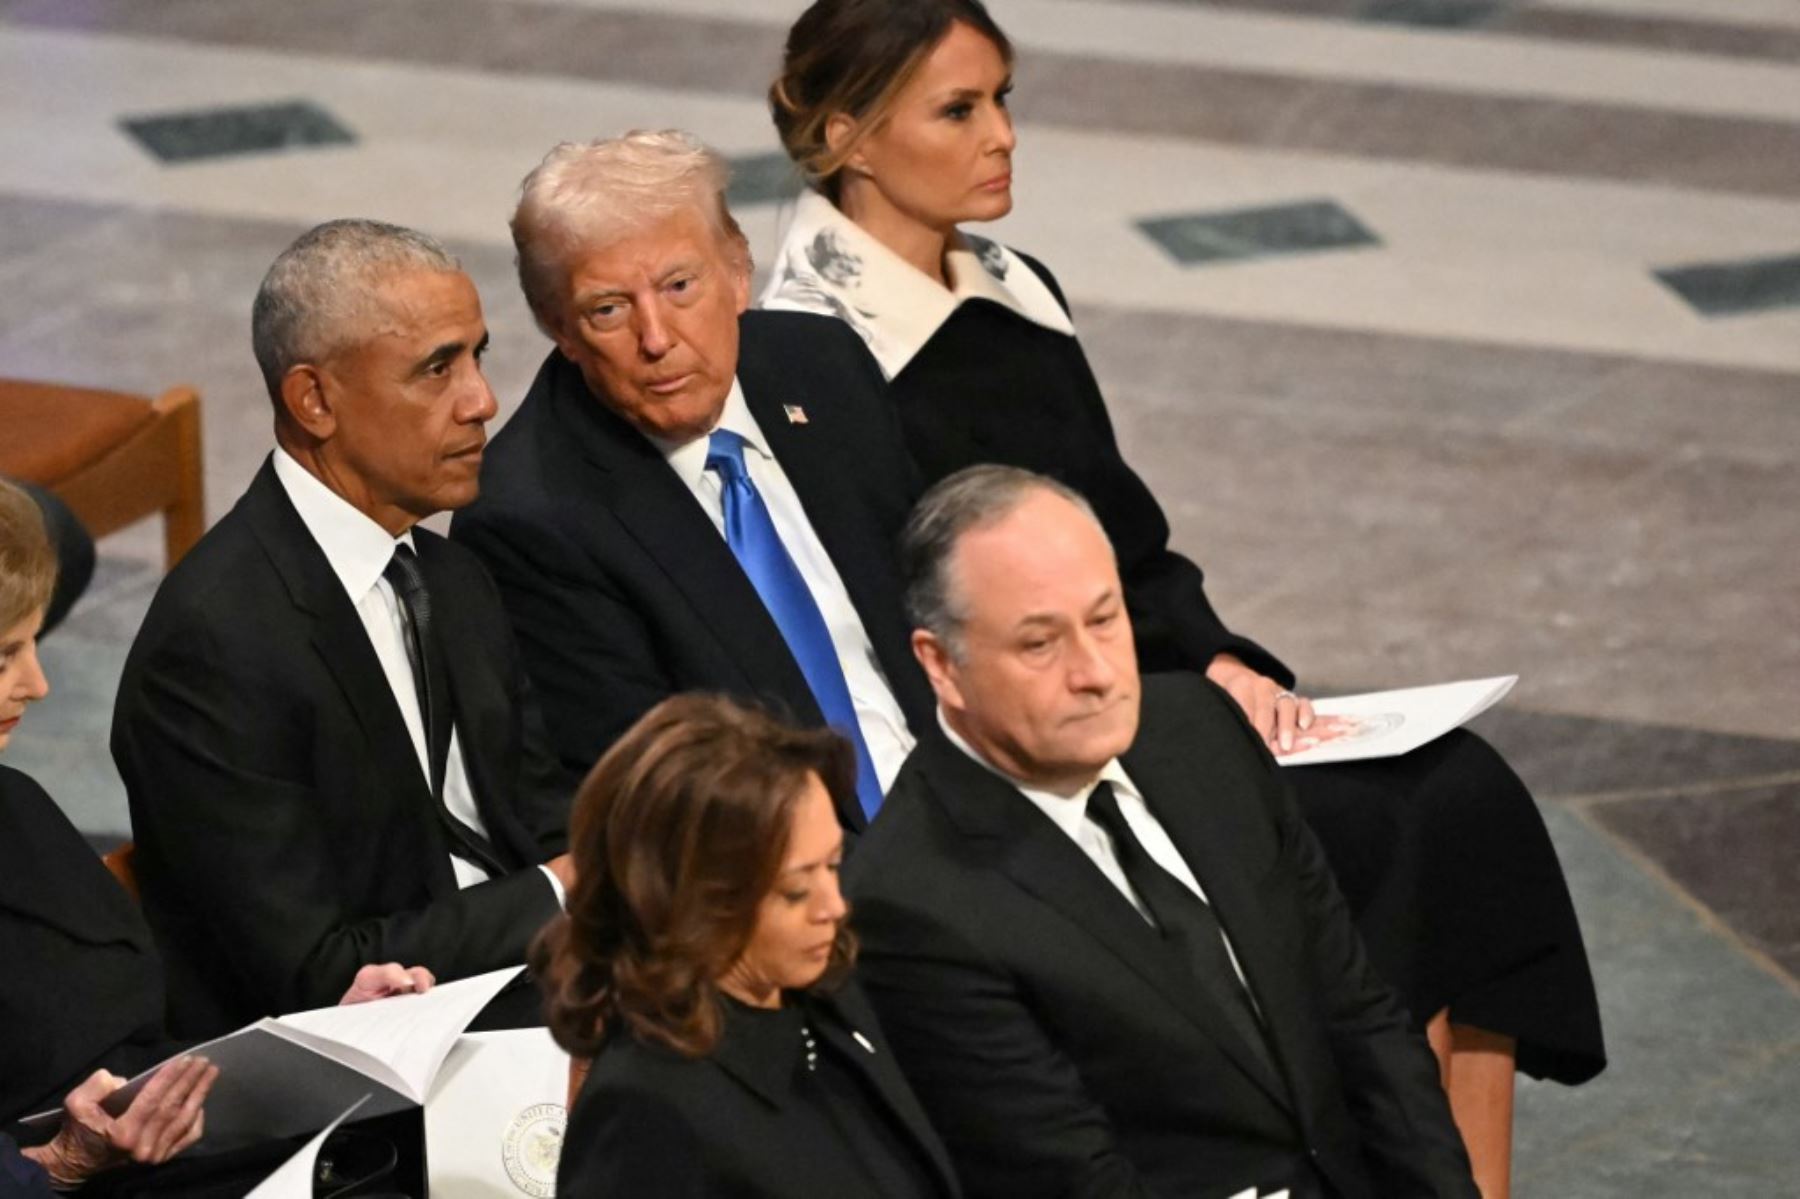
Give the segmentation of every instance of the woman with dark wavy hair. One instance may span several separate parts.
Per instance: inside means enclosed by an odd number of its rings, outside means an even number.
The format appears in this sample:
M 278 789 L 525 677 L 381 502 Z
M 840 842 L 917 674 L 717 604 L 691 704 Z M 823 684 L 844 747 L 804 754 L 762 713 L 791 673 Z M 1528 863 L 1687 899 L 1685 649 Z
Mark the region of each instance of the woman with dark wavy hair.
M 850 976 L 856 951 L 837 877 L 844 844 L 833 801 L 854 797 L 855 767 L 849 743 L 827 730 L 798 730 L 722 697 L 684 694 L 665 701 L 644 716 L 599 762 L 576 796 L 570 837 L 577 878 L 566 909 L 535 944 L 531 960 L 546 992 L 548 1027 L 570 1054 L 595 1059 L 571 1111 L 558 1178 L 560 1196 L 881 1196 L 890 1199 L 961 1194 L 942 1146 L 892 1058 L 868 1003 Z

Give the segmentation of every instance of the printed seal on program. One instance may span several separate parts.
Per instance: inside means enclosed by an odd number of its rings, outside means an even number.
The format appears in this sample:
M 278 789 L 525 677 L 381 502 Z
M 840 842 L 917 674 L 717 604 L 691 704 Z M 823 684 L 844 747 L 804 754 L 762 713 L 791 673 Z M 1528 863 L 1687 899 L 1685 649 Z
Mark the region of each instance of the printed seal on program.
M 537 1199 L 550 1199 L 555 1193 L 555 1183 L 566 1123 L 566 1113 L 562 1105 L 543 1103 L 526 1107 L 515 1116 L 502 1136 L 502 1159 L 507 1175 L 519 1192 Z

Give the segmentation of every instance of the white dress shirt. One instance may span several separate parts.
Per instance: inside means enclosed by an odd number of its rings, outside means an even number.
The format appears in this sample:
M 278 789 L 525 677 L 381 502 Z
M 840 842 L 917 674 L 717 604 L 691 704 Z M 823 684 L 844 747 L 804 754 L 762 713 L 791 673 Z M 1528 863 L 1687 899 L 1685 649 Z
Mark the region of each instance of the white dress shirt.
M 985 768 L 1008 781 L 1076 844 L 1116 889 L 1129 900 L 1146 920 L 1153 923 L 1151 912 L 1132 887 L 1119 860 L 1111 834 L 1087 816 L 1088 799 L 1101 781 L 1110 783 L 1121 814 L 1148 856 L 1204 902 L 1208 902 L 1202 886 L 1117 759 L 1109 760 L 1094 779 L 1071 797 L 1031 788 L 1005 774 L 983 758 L 950 725 L 940 707 L 938 714 L 939 725 L 953 745 Z M 1235 973 L 1249 992 L 1242 968 L 1221 921 L 1221 933 Z
M 856 713 L 858 724 L 883 790 L 890 786 L 914 741 L 859 616 L 837 570 L 812 527 L 803 506 L 744 399 L 740 386 L 735 379 L 717 426 L 744 438 L 746 470 L 769 512 L 780 539 L 805 582 L 825 622 Z M 704 436 L 679 446 L 655 440 L 666 460 L 724 537 L 722 482 L 717 472 L 705 469 L 710 439 Z
M 430 756 L 399 603 L 383 573 L 399 544 L 414 547 L 410 530 L 396 539 L 323 483 L 279 447 L 273 451 L 274 473 L 356 608 L 412 740 L 428 788 L 430 781 Z M 488 836 L 468 778 L 456 730 L 453 723 L 443 786 L 443 799 L 450 813 L 484 837 Z M 451 853 L 450 859 L 458 886 L 467 887 L 489 879 L 483 868 Z M 547 868 L 543 868 L 561 905 L 564 898 L 561 883 Z

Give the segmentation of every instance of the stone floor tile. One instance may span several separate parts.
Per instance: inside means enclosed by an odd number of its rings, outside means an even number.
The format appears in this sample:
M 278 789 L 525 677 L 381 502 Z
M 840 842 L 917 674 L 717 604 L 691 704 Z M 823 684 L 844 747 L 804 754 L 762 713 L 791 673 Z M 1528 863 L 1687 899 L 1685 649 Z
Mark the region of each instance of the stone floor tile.
M 351 145 L 357 136 L 327 110 L 310 101 L 298 100 L 266 104 L 229 106 L 187 112 L 121 116 L 120 126 L 161 162 L 170 164 L 313 147 Z
M 1593 805 L 1590 816 L 1618 836 L 1629 841 L 1742 936 L 1800 980 L 1800 848 L 1800 768 L 1787 784 L 1616 800 Z

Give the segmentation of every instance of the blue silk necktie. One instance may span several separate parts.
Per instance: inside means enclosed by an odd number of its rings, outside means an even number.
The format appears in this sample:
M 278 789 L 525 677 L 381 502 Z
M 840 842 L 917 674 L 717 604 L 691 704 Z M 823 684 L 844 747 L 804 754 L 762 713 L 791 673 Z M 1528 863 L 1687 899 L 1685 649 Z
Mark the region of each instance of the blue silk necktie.
M 711 434 L 706 468 L 717 472 L 721 478 L 725 537 L 728 545 L 757 592 L 796 661 L 827 723 L 850 740 L 856 752 L 858 798 L 866 818 L 873 818 L 881 802 L 881 789 L 828 628 L 805 580 L 781 540 L 767 508 L 746 471 L 743 436 L 721 428 Z

